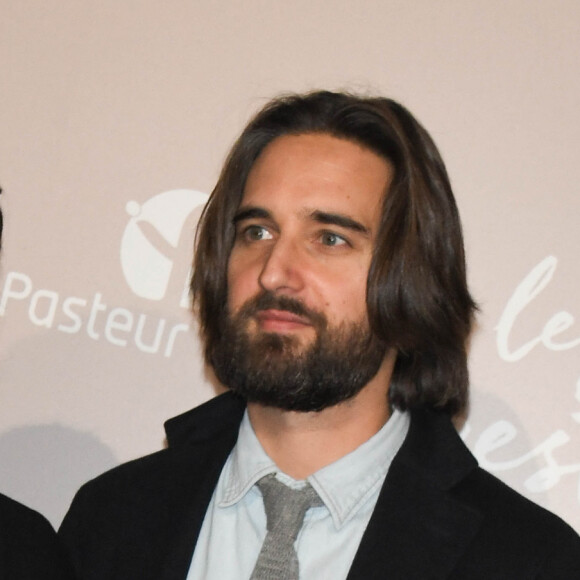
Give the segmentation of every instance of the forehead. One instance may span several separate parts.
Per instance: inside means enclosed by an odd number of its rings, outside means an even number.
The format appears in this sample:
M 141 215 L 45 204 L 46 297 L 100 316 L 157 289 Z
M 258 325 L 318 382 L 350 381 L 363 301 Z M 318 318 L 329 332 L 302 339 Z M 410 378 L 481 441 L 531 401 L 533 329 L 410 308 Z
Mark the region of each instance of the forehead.
M 348 213 L 358 213 L 374 215 L 380 206 L 392 176 L 392 166 L 384 158 L 355 142 L 325 134 L 287 135 L 277 138 L 266 147 L 250 171 L 240 207 L 251 205 L 279 208 L 286 211 L 335 210 Z

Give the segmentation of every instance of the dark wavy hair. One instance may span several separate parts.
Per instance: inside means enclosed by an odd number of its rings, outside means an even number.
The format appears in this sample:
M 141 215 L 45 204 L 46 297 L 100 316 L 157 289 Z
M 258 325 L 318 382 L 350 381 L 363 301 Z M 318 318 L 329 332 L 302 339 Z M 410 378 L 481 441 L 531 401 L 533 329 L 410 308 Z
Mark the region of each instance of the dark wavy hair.
M 194 306 L 198 313 L 207 362 L 221 325 L 222 316 L 227 312 L 227 266 L 235 235 L 234 216 L 241 202 L 247 178 L 256 160 L 267 145 L 279 136 L 321 133 L 352 141 L 385 158 L 394 167 L 394 175 L 384 199 L 379 230 L 367 281 L 367 309 L 372 332 L 398 353 L 389 393 L 390 405 L 402 409 L 423 405 L 440 409 L 453 416 L 466 410 L 468 398 L 467 344 L 476 308 L 467 286 L 465 259 L 460 219 L 444 163 L 430 135 L 403 106 L 390 99 L 324 91 L 303 94 L 291 94 L 273 100 L 254 116 L 233 146 L 202 216 L 198 230 L 191 287 Z

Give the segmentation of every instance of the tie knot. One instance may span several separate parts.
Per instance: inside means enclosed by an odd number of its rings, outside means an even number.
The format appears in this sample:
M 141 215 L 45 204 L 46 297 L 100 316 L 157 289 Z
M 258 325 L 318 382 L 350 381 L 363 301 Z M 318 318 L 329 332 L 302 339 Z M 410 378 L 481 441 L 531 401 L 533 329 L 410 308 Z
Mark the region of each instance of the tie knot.
M 309 508 L 322 505 L 322 500 L 308 482 L 303 488 L 293 489 L 278 480 L 274 474 L 269 474 L 261 479 L 257 484 L 263 496 L 264 505 L 267 518 L 267 530 L 277 529 L 280 533 L 284 533 L 295 539 L 302 525 L 305 513 Z

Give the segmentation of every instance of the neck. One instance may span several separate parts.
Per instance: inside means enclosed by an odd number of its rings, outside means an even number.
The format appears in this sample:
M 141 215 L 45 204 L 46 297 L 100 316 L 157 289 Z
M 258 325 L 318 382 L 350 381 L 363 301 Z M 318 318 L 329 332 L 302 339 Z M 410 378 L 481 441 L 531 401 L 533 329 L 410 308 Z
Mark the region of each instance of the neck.
M 248 414 L 257 438 L 268 455 L 282 471 L 295 479 L 304 479 L 313 473 L 353 451 L 379 431 L 389 418 L 388 389 L 396 354 L 389 351 L 376 375 L 354 398 L 318 412 L 305 412 L 287 411 L 254 403 L 248 403 Z

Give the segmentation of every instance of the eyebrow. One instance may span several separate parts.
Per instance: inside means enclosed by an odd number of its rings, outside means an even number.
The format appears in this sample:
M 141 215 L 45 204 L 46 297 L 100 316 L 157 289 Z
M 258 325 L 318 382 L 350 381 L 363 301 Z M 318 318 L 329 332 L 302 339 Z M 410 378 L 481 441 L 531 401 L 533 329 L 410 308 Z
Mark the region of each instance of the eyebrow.
M 359 222 L 345 215 L 325 212 L 317 210 L 311 213 L 310 216 L 313 220 L 323 224 L 334 225 L 357 232 L 361 233 L 367 236 L 370 235 L 370 230 Z
M 306 215 L 311 219 L 316 222 L 327 225 L 335 225 L 353 231 L 360 233 L 366 236 L 370 236 L 370 230 L 359 222 L 345 215 L 315 210 Z M 236 213 L 233 219 L 234 225 L 242 221 L 250 219 L 271 219 L 271 213 L 263 208 L 255 206 L 251 206 L 241 209 Z
M 240 209 L 235 215 L 233 219 L 233 223 L 236 224 L 241 221 L 249 219 L 256 219 L 254 218 L 267 219 L 271 217 L 270 212 L 260 207 L 252 206 Z

